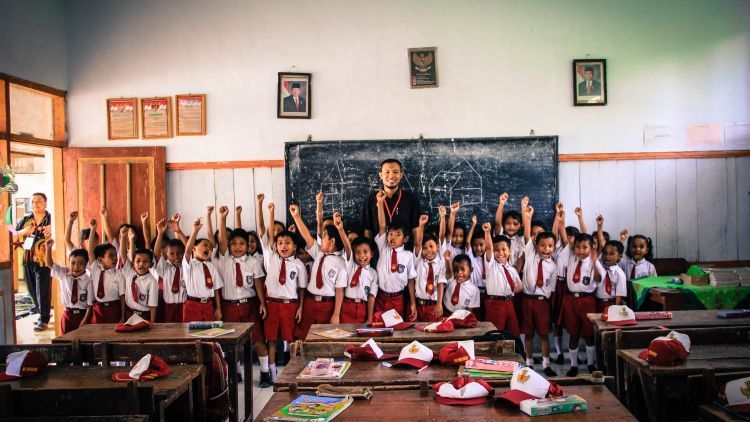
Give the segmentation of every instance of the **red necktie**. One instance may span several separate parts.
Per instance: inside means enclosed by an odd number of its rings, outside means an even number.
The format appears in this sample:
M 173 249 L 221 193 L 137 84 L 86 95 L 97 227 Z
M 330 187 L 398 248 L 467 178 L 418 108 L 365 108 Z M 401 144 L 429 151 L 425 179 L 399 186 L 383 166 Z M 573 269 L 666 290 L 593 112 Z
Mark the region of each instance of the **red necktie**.
M 393 273 L 397 272 L 398 268 L 397 253 L 395 250 L 392 250 L 390 271 Z
M 482 265 L 482 278 L 485 279 L 487 278 L 486 273 L 486 269 L 484 256 L 482 256 L 482 261 L 481 259 Z
M 634 263 L 631 269 L 630 280 L 635 279 L 635 272 L 636 266 Z
M 454 306 L 458 304 L 461 285 L 462 283 L 457 282 L 455 287 L 451 298 L 451 302 Z
M 319 290 L 323 288 L 323 275 L 322 270 L 324 261 L 327 256 L 327 254 L 323 254 L 319 263 L 318 268 L 316 274 L 316 286 Z
M 434 276 L 433 263 L 430 262 L 428 271 L 427 280 L 426 290 L 427 294 L 431 296 L 434 292 Z
M 163 278 L 160 276 L 158 279 L 158 287 L 161 292 L 163 289 Z
M 604 270 L 606 271 L 605 282 L 605 290 L 608 296 L 611 296 L 612 292 L 612 285 L 610 277 L 609 272 L 608 270 Z
M 295 101 L 296 111 L 299 111 L 299 102 L 298 98 L 295 98 Z
M 281 261 L 280 271 L 279 273 L 278 282 L 283 286 L 286 282 L 286 266 L 285 264 L 286 260 L 282 258 Z
M 175 272 L 171 288 L 172 293 L 176 294 L 178 293 L 180 289 L 181 269 L 180 267 L 175 267 Z
M 240 263 L 236 261 L 235 266 L 235 276 L 236 286 L 238 287 L 242 287 L 243 285 L 243 278 Z
M 582 262 L 580 259 L 576 267 L 573 277 L 573 282 L 576 283 L 580 282 L 581 276 L 581 270 Z
M 591 90 L 591 83 L 589 83 L 591 82 L 587 83 L 587 94 L 590 94 Z
M 138 277 L 137 275 L 134 275 L 131 284 L 131 290 L 133 298 L 133 299 L 137 304 L 139 299 L 139 295 L 137 286 L 136 281 Z
M 205 280 L 205 284 L 206 288 L 211 289 L 213 288 L 213 280 L 210 271 L 208 267 L 205 263 L 202 263 L 203 271 Z
M 538 265 L 537 273 L 536 286 L 541 288 L 542 287 L 544 283 L 543 264 L 543 260 L 540 259 Z
M 105 294 L 104 285 L 104 280 L 105 272 L 103 269 L 100 273 L 99 282 L 97 289 L 97 298 L 101 299 L 104 298 Z
M 362 271 L 362 267 L 358 266 L 352 278 L 350 285 L 351 288 L 356 287 L 359 283 L 359 279 Z
M 74 278 L 73 281 L 71 291 L 71 302 L 74 306 L 78 301 L 78 278 Z
M 512 293 L 514 290 L 514 284 L 513 279 L 510 273 L 505 265 L 503 265 L 503 269 L 509 286 Z

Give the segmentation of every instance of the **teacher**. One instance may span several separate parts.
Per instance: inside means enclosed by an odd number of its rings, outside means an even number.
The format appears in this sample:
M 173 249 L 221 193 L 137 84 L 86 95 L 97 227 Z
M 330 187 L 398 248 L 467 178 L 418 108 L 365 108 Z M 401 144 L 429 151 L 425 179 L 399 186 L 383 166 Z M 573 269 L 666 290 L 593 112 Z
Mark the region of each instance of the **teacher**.
M 390 224 L 394 220 L 398 220 L 412 231 L 412 239 L 414 239 L 419 220 L 420 210 L 418 199 L 411 192 L 403 190 L 400 185 L 403 175 L 403 170 L 401 162 L 395 159 L 386 159 L 380 165 L 379 176 L 383 184 L 383 190 L 386 195 L 385 208 L 386 225 Z M 373 233 L 377 234 L 379 225 L 378 220 L 376 191 L 370 193 L 364 202 L 361 215 L 361 223 L 365 237 L 373 238 Z
M 44 241 L 51 237 L 51 216 L 47 210 L 47 196 L 43 193 L 33 193 L 31 200 L 32 212 L 23 217 L 18 223 L 16 229 L 17 241 L 23 245 L 24 253 L 23 261 L 24 267 L 24 278 L 34 305 L 30 313 L 39 313 L 39 318 L 34 327 L 35 331 L 45 331 L 50 319 L 51 298 L 50 294 L 51 282 L 50 269 L 39 262 L 44 259 Z

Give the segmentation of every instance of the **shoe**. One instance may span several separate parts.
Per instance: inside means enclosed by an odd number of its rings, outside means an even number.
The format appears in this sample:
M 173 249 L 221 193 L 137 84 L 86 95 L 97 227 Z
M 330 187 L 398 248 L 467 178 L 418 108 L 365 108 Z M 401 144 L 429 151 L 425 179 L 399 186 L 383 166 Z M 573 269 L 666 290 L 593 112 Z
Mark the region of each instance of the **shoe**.
M 578 374 L 578 368 L 577 366 L 573 366 L 567 371 L 566 376 L 569 377 L 576 377 Z
M 238 372 L 237 375 L 237 381 L 238 383 L 243 381 L 242 373 Z
M 595 365 L 588 365 L 587 367 L 590 374 L 593 374 L 594 371 L 597 371 L 597 369 Z
M 563 353 L 559 353 L 554 361 L 554 363 L 561 365 L 564 363 L 564 357 Z
M 557 375 L 557 373 L 550 367 L 545 367 L 543 373 L 548 377 L 556 377 Z
M 42 324 L 43 324 L 41 320 L 38 320 L 33 323 L 34 327 L 36 327 Z
M 270 372 L 262 372 L 261 370 L 260 375 L 259 388 L 265 388 L 272 387 L 273 385 Z
M 34 331 L 40 331 L 38 332 L 45 331 L 47 328 L 47 324 L 45 323 L 40 323 L 40 324 L 35 326 L 34 329 Z
M 283 354 L 283 358 L 282 362 L 279 363 L 278 366 L 284 366 L 291 360 L 291 356 L 289 351 L 285 351 Z
M 542 359 L 539 357 L 533 357 L 533 361 L 535 364 L 539 364 L 542 363 Z
M 39 309 L 35 307 L 33 307 L 29 309 L 29 314 L 37 314 L 39 313 Z

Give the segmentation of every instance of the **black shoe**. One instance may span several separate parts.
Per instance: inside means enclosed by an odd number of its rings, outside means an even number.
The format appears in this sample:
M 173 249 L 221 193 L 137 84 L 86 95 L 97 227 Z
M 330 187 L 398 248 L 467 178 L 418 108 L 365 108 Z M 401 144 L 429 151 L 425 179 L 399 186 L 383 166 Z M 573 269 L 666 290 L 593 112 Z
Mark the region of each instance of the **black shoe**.
M 578 374 L 578 367 L 576 366 L 572 366 L 568 371 L 566 374 L 566 376 L 571 377 L 576 377 Z
M 544 368 L 544 374 L 548 377 L 556 377 L 557 375 L 557 374 L 552 368 L 548 366 L 549 367 Z
M 559 353 L 554 361 L 554 363 L 561 365 L 564 363 L 564 355 L 563 353 Z
M 539 357 L 533 357 L 533 361 L 535 364 L 539 364 L 542 363 L 542 359 Z
M 594 371 L 597 371 L 597 369 L 595 365 L 588 365 L 587 367 L 590 374 L 593 374 Z
M 238 383 L 243 381 L 242 373 L 238 372 L 237 375 L 237 381 Z
M 290 353 L 289 351 L 285 351 L 283 354 L 283 360 L 277 364 L 279 365 L 277 366 L 284 366 L 289 362 L 291 358 Z
M 29 314 L 37 314 L 39 313 L 39 309 L 37 307 L 33 307 L 29 309 Z
M 262 372 L 261 370 L 260 375 L 259 388 L 265 388 L 272 387 L 273 385 L 270 372 Z

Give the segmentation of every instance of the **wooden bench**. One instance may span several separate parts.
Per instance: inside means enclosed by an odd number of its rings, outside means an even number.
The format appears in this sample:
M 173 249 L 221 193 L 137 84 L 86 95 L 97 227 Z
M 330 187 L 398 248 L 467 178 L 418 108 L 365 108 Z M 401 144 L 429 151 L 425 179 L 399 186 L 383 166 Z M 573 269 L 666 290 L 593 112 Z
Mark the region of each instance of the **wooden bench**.
M 705 422 L 742 421 L 747 419 L 747 417 L 733 413 L 718 405 L 713 403 L 698 406 L 698 421 Z
M 92 357 L 88 354 L 84 357 L 82 353 L 87 354 L 81 348 L 80 342 L 75 341 L 69 344 L 26 344 L 0 345 L 0 362 L 4 364 L 8 355 L 19 351 L 34 350 L 43 353 L 47 358 L 50 364 L 79 364 L 83 361 L 90 361 Z

